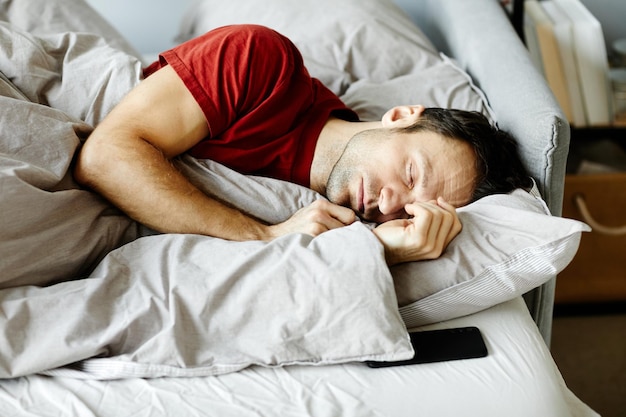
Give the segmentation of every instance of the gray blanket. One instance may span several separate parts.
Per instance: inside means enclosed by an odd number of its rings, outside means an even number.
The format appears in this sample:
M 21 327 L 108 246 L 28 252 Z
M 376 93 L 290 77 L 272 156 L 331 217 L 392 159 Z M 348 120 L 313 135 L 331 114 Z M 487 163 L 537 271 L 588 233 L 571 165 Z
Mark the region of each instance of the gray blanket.
M 71 164 L 78 148 L 101 119 L 141 78 L 141 63 L 127 43 L 81 0 L 6 0 L 0 3 L 0 324 L 0 379 L 40 372 L 100 378 L 215 375 L 255 365 L 280 366 L 296 363 L 317 365 L 350 361 L 404 359 L 412 354 L 405 328 L 469 314 L 518 296 L 549 279 L 572 259 L 583 224 L 549 217 L 541 199 L 522 190 L 510 196 L 495 196 L 458 211 L 465 228 L 440 260 L 398 266 L 390 272 L 385 263 L 383 249 L 367 225 L 360 223 L 313 238 L 294 234 L 269 243 L 253 242 L 236 243 L 194 235 L 157 235 L 131 220 L 97 195 L 78 186 L 71 176 Z M 486 110 L 481 94 L 452 62 L 425 48 L 431 66 L 375 82 L 365 76 L 345 86 L 342 98 L 367 118 L 377 117 L 392 104 L 420 103 Z M 308 189 L 280 181 L 241 175 L 215 163 L 183 156 L 174 162 L 199 188 L 267 222 L 279 222 L 320 196 Z M 332 69 L 323 79 L 338 71 L 327 65 L 313 65 L 316 70 Z M 418 56 L 423 44 L 413 44 L 419 50 L 406 56 Z M 369 62 L 358 62 L 367 71 Z
M 95 194 L 76 185 L 71 175 L 71 164 L 78 147 L 104 115 L 142 78 L 140 60 L 102 37 L 91 33 L 66 32 L 36 35 L 8 22 L 0 22 L 0 213 L 0 289 L 0 377 L 7 378 L 69 366 L 79 375 L 103 378 L 207 375 L 231 372 L 254 364 L 272 366 L 296 363 L 321 364 L 370 359 L 388 360 L 406 358 L 412 354 L 381 245 L 367 227 L 358 224 L 314 239 L 300 234 L 269 242 L 234 243 L 201 236 L 156 235 L 137 224 Z M 200 175 L 205 187 L 269 222 L 288 217 L 295 206 L 309 203 L 316 195 L 281 181 L 247 178 L 220 166 L 211 171 L 190 158 L 177 162 L 192 177 Z M 289 196 L 290 204 L 280 202 L 283 195 Z
M 107 378 L 212 375 L 235 371 L 251 365 L 325 364 L 372 359 L 390 360 L 404 358 L 411 354 L 404 326 L 397 310 L 393 285 L 379 245 L 371 232 L 360 224 L 313 238 L 293 234 L 268 244 L 260 242 L 234 243 L 200 236 L 162 235 L 141 238 L 109 254 L 89 277 L 45 287 L 27 286 L 0 291 L 0 325 L 6 337 L 0 340 L 0 377 L 10 377 L 45 371 L 69 364 L 71 368 L 50 373 L 83 377 Z

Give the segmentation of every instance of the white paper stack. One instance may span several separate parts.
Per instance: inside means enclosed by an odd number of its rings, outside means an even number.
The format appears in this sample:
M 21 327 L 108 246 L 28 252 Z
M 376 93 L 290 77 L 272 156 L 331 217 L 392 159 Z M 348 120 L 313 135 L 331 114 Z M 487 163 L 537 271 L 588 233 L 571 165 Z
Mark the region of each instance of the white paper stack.
M 571 124 L 577 127 L 610 125 L 612 121 L 608 60 L 601 24 L 579 0 L 526 0 L 525 5 L 526 20 L 525 29 L 528 49 L 535 63 L 543 72 L 547 81 Z

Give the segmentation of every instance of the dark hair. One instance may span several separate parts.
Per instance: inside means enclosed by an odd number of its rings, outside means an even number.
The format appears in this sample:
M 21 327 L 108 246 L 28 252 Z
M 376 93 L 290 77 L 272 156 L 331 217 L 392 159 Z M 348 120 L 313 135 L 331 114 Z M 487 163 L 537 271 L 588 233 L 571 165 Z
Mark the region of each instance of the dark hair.
M 509 134 L 493 126 L 485 116 L 478 112 L 453 109 L 427 108 L 415 124 L 404 129 L 405 132 L 428 131 L 434 132 L 449 138 L 468 142 L 472 147 L 476 155 L 476 165 L 478 176 L 472 196 L 472 202 L 489 194 L 507 193 L 517 188 L 531 188 L 532 181 L 520 158 L 516 140 Z

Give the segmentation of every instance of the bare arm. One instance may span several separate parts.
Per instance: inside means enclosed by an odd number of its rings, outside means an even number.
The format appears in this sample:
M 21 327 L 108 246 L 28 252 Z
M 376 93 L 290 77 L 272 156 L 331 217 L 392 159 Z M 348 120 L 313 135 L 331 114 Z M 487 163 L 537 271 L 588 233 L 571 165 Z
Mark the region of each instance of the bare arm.
M 346 225 L 355 220 L 351 210 L 324 202 L 319 202 L 299 212 L 286 222 L 276 225 L 266 225 L 205 195 L 194 186 L 170 163 L 169 159 L 186 151 L 208 135 L 208 127 L 200 107 L 173 70 L 167 65 L 145 80 L 125 97 L 95 130 L 86 142 L 78 157 L 74 173 L 78 182 L 91 187 L 136 220 L 161 232 L 203 234 L 233 240 L 268 240 L 287 233 L 300 232 L 316 235 L 330 229 Z

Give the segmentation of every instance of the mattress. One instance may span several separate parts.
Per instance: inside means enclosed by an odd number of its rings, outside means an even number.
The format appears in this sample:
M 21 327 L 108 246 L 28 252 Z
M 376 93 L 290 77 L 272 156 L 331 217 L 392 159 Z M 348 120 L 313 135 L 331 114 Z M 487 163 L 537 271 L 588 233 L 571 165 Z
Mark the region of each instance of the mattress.
M 0 415 L 7 416 L 163 416 L 167 415 L 236 417 L 251 416 L 392 416 L 396 417 L 422 415 L 453 416 L 564 416 L 589 417 L 598 415 L 569 391 L 522 299 L 515 299 L 472 315 L 420 328 L 420 330 L 455 327 L 476 326 L 481 330 L 488 349 L 487 358 L 373 369 L 362 363 L 322 366 L 289 366 L 278 368 L 252 367 L 239 372 L 215 377 L 138 379 L 99 381 L 34 375 L 0 382 Z

